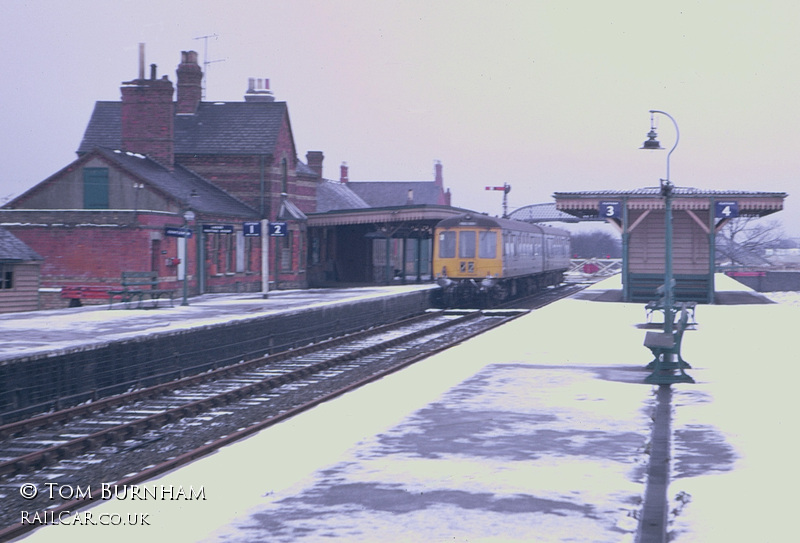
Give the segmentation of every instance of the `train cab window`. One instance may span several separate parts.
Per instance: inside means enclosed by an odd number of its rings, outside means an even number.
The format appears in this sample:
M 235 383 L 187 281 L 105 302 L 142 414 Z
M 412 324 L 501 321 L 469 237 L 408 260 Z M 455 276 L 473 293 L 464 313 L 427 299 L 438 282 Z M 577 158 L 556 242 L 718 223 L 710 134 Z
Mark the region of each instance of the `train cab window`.
M 461 231 L 459 234 L 459 258 L 475 258 L 476 254 L 476 232 L 472 231 Z
M 496 258 L 497 252 L 497 236 L 496 232 L 479 232 L 479 249 L 478 256 L 481 258 L 486 258 L 491 259 Z
M 439 234 L 439 258 L 455 258 L 456 254 L 456 232 L 450 231 L 446 231 Z

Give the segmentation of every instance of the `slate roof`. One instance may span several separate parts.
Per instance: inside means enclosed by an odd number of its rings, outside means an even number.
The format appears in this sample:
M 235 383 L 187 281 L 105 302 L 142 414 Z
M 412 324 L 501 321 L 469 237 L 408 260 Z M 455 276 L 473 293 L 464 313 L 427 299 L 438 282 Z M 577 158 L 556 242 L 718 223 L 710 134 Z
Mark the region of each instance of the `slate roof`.
M 371 207 L 364 200 L 349 188 L 349 182 L 347 184 L 329 180 L 323 180 L 318 184 L 317 191 L 317 202 L 316 213 L 322 213 L 340 210 L 363 209 Z
M 510 219 L 528 222 L 544 222 L 551 221 L 574 222 L 579 222 L 579 219 L 573 215 L 565 213 L 556 209 L 556 205 L 555 202 L 549 203 L 534 204 L 522 207 L 509 214 Z
M 44 260 L 39 254 L 34 251 L 10 232 L 0 226 L 0 262 L 5 261 L 39 261 Z
M 285 102 L 201 102 L 195 115 L 174 115 L 174 151 L 175 155 L 186 154 L 269 154 L 273 152 L 283 120 L 288 110 Z M 122 147 L 121 130 L 121 102 L 97 101 L 77 152 L 81 155 L 90 152 L 96 147 L 118 149 Z
M 415 182 L 411 181 L 395 182 L 390 181 L 356 182 L 351 182 L 346 183 L 350 189 L 371 207 L 380 207 L 401 206 L 411 204 L 426 204 L 435 205 L 444 203 L 440 200 L 442 193 L 442 188 L 433 181 Z M 413 191 L 413 200 L 409 202 L 409 190 Z
M 143 155 L 102 148 L 96 148 L 97 153 L 120 166 L 120 167 L 198 212 L 231 216 L 257 218 L 259 213 L 213 184 L 180 165 L 175 165 L 174 170 L 170 171 L 155 161 L 148 158 Z

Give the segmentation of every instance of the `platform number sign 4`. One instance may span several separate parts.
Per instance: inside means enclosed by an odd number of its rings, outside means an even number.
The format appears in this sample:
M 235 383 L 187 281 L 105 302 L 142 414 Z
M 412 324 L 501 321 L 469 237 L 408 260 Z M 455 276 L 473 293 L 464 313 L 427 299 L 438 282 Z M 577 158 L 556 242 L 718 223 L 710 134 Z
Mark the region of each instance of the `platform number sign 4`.
M 729 201 L 727 202 L 720 201 L 715 203 L 715 217 L 719 219 L 725 219 L 734 218 L 739 216 L 738 202 Z
M 275 237 L 281 237 L 286 236 L 287 228 L 287 222 L 269 222 L 269 235 Z
M 598 209 L 600 218 L 608 219 L 615 218 L 620 218 L 622 214 L 621 209 L 621 202 L 617 201 L 601 201 L 599 204 L 599 209 Z

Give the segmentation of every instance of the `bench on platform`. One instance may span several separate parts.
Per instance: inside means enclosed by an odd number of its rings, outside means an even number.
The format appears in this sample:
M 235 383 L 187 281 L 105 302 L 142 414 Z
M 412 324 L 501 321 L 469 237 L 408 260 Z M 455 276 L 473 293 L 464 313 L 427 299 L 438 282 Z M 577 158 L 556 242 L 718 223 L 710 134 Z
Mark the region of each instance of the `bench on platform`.
M 688 325 L 689 317 L 689 311 L 685 308 L 681 308 L 681 316 L 673 333 L 649 331 L 645 335 L 644 346 L 651 350 L 654 357 L 653 361 L 646 366 L 646 369 L 656 369 L 660 362 L 662 369 L 670 369 L 670 364 L 675 364 L 671 369 L 683 369 L 692 367 L 682 358 L 680 351 L 683 335 Z M 673 362 L 673 356 L 677 361 Z
M 70 300 L 69 307 L 81 307 L 83 300 L 105 300 L 108 295 L 107 287 L 99 286 L 63 286 L 60 294 L 61 298 Z
M 673 304 L 673 311 L 675 315 L 684 309 L 689 313 L 690 323 L 692 324 L 696 324 L 695 312 L 696 310 L 697 302 L 691 301 L 686 302 L 680 302 Z M 663 298 L 657 300 L 648 302 L 645 306 L 647 323 L 651 323 L 653 313 L 657 311 L 663 311 L 665 310 Z
M 114 299 L 118 298 L 129 307 L 129 303 L 135 300 L 138 301 L 137 307 L 141 307 L 145 299 L 148 298 L 153 301 L 153 307 L 157 307 L 159 299 L 163 296 L 168 296 L 172 307 L 176 290 L 172 289 L 158 289 L 158 273 L 154 271 L 152 272 L 122 272 L 121 281 L 122 289 L 107 291 L 109 299 L 109 310 L 111 307 Z

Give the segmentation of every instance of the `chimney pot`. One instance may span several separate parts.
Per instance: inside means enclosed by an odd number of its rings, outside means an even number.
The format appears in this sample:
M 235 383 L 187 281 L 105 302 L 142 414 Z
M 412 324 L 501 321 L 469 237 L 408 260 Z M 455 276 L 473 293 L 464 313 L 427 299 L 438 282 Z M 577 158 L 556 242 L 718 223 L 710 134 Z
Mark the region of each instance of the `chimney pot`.
M 139 43 L 139 75 L 138 79 L 142 80 L 145 76 L 145 43 Z
M 245 95 L 245 102 L 274 102 L 275 99 L 273 94 L 269 89 L 269 80 L 261 78 L 248 78 L 248 89 Z
M 156 79 L 156 75 L 157 65 L 155 64 L 151 64 L 150 67 L 151 71 L 150 72 L 150 78 L 151 80 L 155 80 Z

